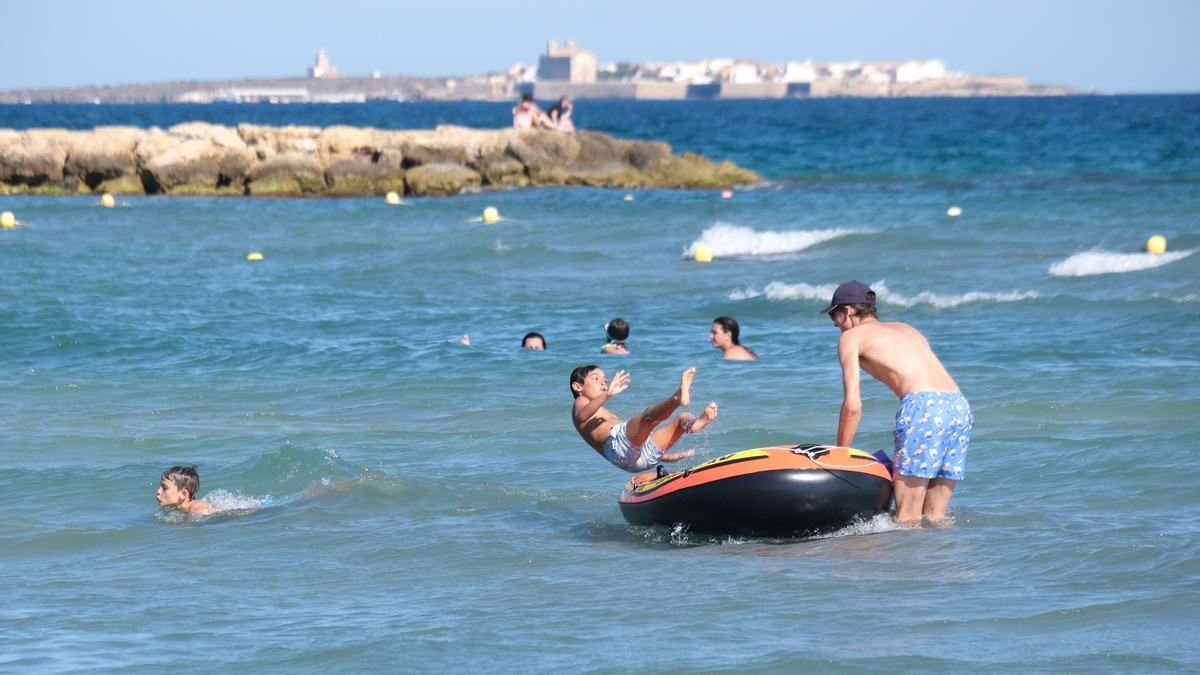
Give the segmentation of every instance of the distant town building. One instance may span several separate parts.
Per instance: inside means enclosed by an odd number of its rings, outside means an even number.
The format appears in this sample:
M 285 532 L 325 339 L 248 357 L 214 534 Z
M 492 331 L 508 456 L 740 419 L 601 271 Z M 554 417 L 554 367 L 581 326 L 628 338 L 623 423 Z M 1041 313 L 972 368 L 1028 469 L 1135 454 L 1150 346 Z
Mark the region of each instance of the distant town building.
M 940 79 L 947 76 L 945 64 L 940 60 L 915 60 L 900 64 L 896 70 L 895 81 L 899 83 L 912 83 L 932 79 Z
M 328 57 L 322 48 L 318 53 L 314 65 L 308 69 L 308 73 L 309 77 L 314 79 L 333 78 L 339 77 L 340 73 L 338 69 L 332 65 Z
M 564 81 L 575 83 L 595 83 L 597 78 L 597 60 L 593 53 L 578 48 L 572 40 L 567 40 L 564 46 L 559 48 L 554 40 L 549 40 L 547 47 L 546 54 L 540 57 L 537 72 L 537 80 Z
M 790 62 L 786 64 L 782 77 L 782 81 L 789 83 L 810 83 L 817 79 L 817 71 L 811 60 L 807 60 L 802 63 L 796 62 Z

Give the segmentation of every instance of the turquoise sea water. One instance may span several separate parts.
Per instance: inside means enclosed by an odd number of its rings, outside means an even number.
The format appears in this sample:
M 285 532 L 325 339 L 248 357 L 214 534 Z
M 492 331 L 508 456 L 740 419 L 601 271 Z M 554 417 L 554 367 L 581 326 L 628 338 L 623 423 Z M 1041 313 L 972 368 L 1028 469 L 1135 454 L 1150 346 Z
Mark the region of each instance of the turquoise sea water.
M 0 670 L 483 671 L 897 670 L 1188 671 L 1199 669 L 1200 533 L 1196 467 L 1200 420 L 1200 96 L 1072 99 L 642 103 L 580 102 L 582 125 L 732 160 L 761 172 L 770 182 L 722 200 L 717 192 L 621 191 L 563 188 L 481 193 L 388 207 L 379 199 L 321 200 L 122 198 L 121 208 L 100 209 L 93 198 L 0 197 L 29 226 L 0 233 Z M 834 326 L 818 313 L 838 283 L 856 277 L 880 290 L 882 318 L 904 320 L 923 330 L 975 407 L 976 427 L 967 476 L 955 492 L 952 529 L 899 530 L 885 516 L 833 536 L 803 541 L 732 539 L 624 525 L 615 499 L 627 476 L 587 449 L 569 425 L 568 372 L 579 364 L 629 369 L 633 385 L 609 406 L 624 417 L 671 392 L 683 367 L 698 366 L 694 407 L 716 399 L 721 417 L 692 443 L 701 459 L 752 446 L 834 440 L 841 393 Z M 373 104 L 358 106 L 0 106 L 0 127 L 168 125 L 185 120 L 424 127 L 438 123 L 501 126 L 509 106 L 482 104 Z M 229 511 L 200 523 L 156 512 L 154 493 L 161 470 L 178 463 L 198 464 L 202 495 Z M 867 380 L 858 448 L 888 448 L 896 401 L 884 387 Z M 759 363 L 722 362 L 706 340 L 712 317 L 734 315 Z M 600 357 L 604 322 L 618 315 L 632 323 L 630 358 Z M 530 329 L 548 337 L 545 354 L 517 349 Z M 715 262 L 700 266 L 686 254 L 701 242 L 715 249 Z M 496 226 L 470 220 L 491 204 L 509 219 Z M 1165 256 L 1139 253 L 1152 233 L 1168 238 Z

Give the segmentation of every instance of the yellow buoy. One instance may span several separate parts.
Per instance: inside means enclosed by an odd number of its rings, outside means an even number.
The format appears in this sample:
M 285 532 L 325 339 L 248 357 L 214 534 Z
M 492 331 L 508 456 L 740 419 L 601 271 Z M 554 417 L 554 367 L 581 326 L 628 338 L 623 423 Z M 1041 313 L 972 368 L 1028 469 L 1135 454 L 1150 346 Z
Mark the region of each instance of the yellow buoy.
M 492 224 L 499 222 L 501 218 L 497 208 L 490 206 L 485 208 L 482 214 L 482 222 Z
M 385 202 L 389 205 L 399 205 L 401 202 L 401 198 L 397 191 L 388 191 L 385 197 Z
M 1154 235 L 1149 238 L 1146 243 L 1146 252 L 1153 254 L 1162 254 L 1166 252 L 1167 242 L 1164 236 L 1160 235 Z
M 10 211 L 5 211 L 0 214 L 0 227 L 7 229 L 14 228 L 17 224 L 14 214 Z
M 707 263 L 713 261 L 713 250 L 707 245 L 701 244 L 696 247 L 694 254 L 694 259 L 696 262 Z
M 103 193 L 100 198 L 100 202 L 99 202 L 102 207 L 111 208 L 115 207 L 116 203 L 113 195 L 108 193 Z
M 629 201 L 633 201 L 635 197 L 631 194 L 625 194 L 623 199 L 628 202 Z
M 962 213 L 962 209 L 957 206 L 952 206 L 946 212 L 947 216 L 952 217 L 959 217 Z
M 264 259 L 263 253 L 256 251 L 250 253 L 245 257 L 249 261 L 259 261 Z

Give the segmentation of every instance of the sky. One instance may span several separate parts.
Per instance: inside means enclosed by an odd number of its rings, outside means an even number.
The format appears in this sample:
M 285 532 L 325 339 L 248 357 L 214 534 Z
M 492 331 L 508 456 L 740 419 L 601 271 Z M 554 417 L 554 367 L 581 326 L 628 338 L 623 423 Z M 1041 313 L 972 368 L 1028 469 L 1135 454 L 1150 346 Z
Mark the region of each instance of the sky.
M 794 61 L 943 59 L 950 70 L 979 75 L 1019 75 L 1036 84 L 1063 85 L 1116 93 L 1200 92 L 1200 0 L 825 0 L 691 0 L 571 0 L 559 3 L 464 0 L 375 2 L 354 0 L 268 2 L 263 0 L 124 0 L 116 2 L 0 0 L 0 90 L 88 85 L 303 76 L 321 47 L 344 74 L 465 75 L 503 71 L 516 62 L 535 64 L 548 39 L 569 39 L 596 54 L 600 63 L 696 60 L 707 57 L 747 58 L 766 63 Z

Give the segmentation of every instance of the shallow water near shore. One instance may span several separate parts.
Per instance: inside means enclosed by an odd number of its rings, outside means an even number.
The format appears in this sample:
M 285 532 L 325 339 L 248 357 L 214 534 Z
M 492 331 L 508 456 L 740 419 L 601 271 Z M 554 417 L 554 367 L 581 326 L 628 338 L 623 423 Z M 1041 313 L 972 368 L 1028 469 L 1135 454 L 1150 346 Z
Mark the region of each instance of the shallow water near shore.
M 621 191 L 561 188 L 471 194 L 390 208 L 380 199 L 121 198 L 121 208 L 97 208 L 94 198 L 0 197 L 27 227 L 0 231 L 0 566 L 0 670 L 232 670 L 255 672 L 355 670 L 621 671 L 1196 670 L 1200 561 L 1196 457 L 1200 439 L 1200 96 L 1023 100 L 815 101 L 659 103 L 579 102 L 579 123 L 624 137 L 654 138 L 758 171 L 770 182 L 723 199 L 714 191 Z M 966 477 L 955 492 L 952 529 L 901 530 L 886 516 L 812 541 L 740 539 L 625 525 L 615 500 L 627 476 L 587 449 L 569 425 L 568 372 L 588 362 L 632 372 L 632 386 L 609 406 L 623 418 L 673 391 L 683 368 L 698 366 L 692 409 L 716 399 L 721 417 L 691 444 L 700 460 L 749 446 L 833 441 L 841 392 L 834 326 L 819 313 L 837 284 L 855 277 L 879 289 L 881 318 L 907 321 L 924 332 L 972 403 L 977 421 Z M 168 125 L 187 120 L 417 128 L 443 123 L 498 127 L 509 107 L 491 104 L 371 104 L 360 106 L 0 106 L 0 127 Z M 154 490 L 165 467 L 197 463 L 202 493 L 226 511 L 201 521 L 155 511 Z M 868 380 L 858 448 L 888 449 L 896 399 Z M 707 341 L 710 320 L 733 315 L 760 362 L 722 362 Z M 617 315 L 631 322 L 631 357 L 602 357 L 603 323 Z M 547 353 L 517 349 L 528 330 L 546 335 Z M 1167 237 L 1168 255 L 1141 253 L 1151 234 Z M 507 219 L 494 226 L 470 220 L 492 205 Z M 697 265 L 687 253 L 705 243 L 717 259 Z

